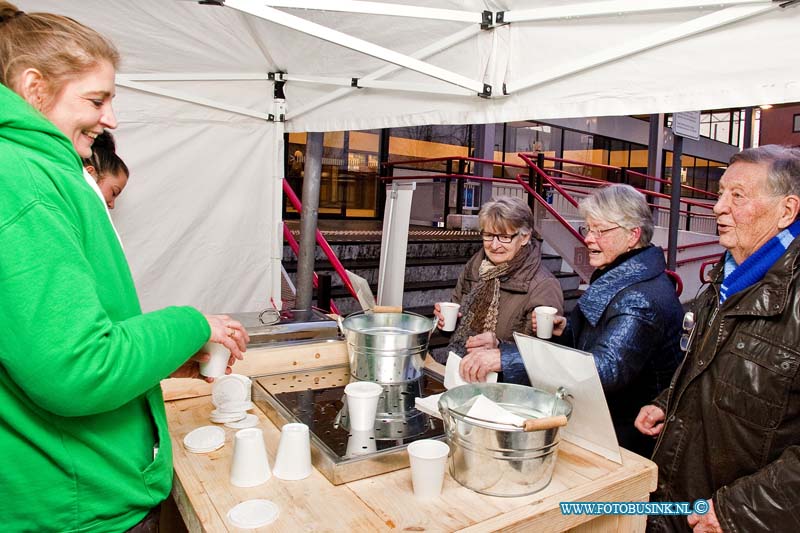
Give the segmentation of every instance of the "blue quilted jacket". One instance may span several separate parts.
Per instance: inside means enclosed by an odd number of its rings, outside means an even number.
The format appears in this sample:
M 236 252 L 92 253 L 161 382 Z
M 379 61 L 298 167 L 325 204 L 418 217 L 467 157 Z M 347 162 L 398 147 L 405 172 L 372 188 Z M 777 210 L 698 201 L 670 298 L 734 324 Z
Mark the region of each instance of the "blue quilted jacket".
M 592 353 L 602 382 L 620 445 L 638 453 L 650 456 L 655 441 L 639 433 L 633 426 L 633 422 L 641 407 L 651 402 L 669 383 L 683 355 L 679 347 L 683 311 L 675 292 L 674 284 L 666 274 L 663 250 L 659 247 L 650 246 L 627 253 L 604 271 L 597 271 L 590 286 L 580 299 L 569 317 L 567 328 L 562 337 L 552 339 L 559 343 Z M 529 383 L 520 357 L 514 345 L 505 343 L 501 346 L 504 382 Z

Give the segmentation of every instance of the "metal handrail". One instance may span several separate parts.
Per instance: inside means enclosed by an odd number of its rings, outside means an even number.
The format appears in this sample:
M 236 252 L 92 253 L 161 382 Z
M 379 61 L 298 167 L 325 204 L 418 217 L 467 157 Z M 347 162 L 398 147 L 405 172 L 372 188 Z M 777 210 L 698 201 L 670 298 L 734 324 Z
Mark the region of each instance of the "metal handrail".
M 285 224 L 283 226 L 283 231 L 284 237 L 297 257 L 299 254 L 299 244 Z M 312 272 L 312 280 L 314 288 L 319 288 L 319 279 L 316 272 Z M 338 315 L 339 314 L 339 310 L 332 298 L 330 301 L 330 311 Z
M 531 154 L 517 153 L 518 157 L 525 161 L 525 165 L 461 156 L 457 156 L 398 161 L 383 164 L 389 167 L 395 167 L 441 161 L 466 161 L 502 167 L 523 168 L 534 171 L 544 182 L 543 187 L 551 187 L 562 195 L 571 204 L 577 208 L 577 201 L 571 196 L 570 191 L 585 194 L 585 191 L 579 191 L 559 185 L 565 183 L 576 185 L 583 184 L 590 187 L 595 187 L 609 182 L 594 177 L 581 175 L 552 167 L 547 167 L 547 172 L 531 159 Z M 512 180 L 518 183 L 550 213 L 556 220 L 585 245 L 584 239 L 553 207 L 526 182 L 523 174 L 516 174 Z M 509 183 L 509 179 L 446 173 L 442 174 L 434 172 L 430 174 L 398 177 L 386 176 L 380 179 L 388 181 L 399 179 L 403 180 L 416 179 L 468 179 L 472 181 L 479 181 Z M 638 172 L 613 166 L 558 158 L 544 157 L 545 160 L 596 167 L 611 170 L 623 170 L 644 178 L 665 183 L 670 182 Z M 713 209 L 713 204 L 682 198 L 680 203 L 704 209 Z M 696 247 L 718 244 L 718 240 L 677 246 L 677 250 L 680 251 Z M 677 266 L 711 258 L 719 258 L 719 253 L 705 256 L 677 261 Z M 654 197 L 667 199 L 671 196 L 662 193 L 637 188 L 641 193 Z M 688 210 L 679 210 L 679 214 L 701 218 L 711 218 L 714 214 L 693 214 Z M 682 188 L 704 193 L 717 198 L 716 194 L 681 184 Z M 655 209 L 668 209 L 662 205 L 648 204 Z M 562 177 L 551 176 L 546 172 L 559 173 Z M 565 175 L 572 178 L 564 178 Z
M 316 241 L 332 265 L 350 294 L 357 299 L 357 294 L 344 267 L 327 241 L 320 231 L 316 228 L 315 233 Z M 282 184 L 284 193 L 287 197 L 295 210 L 301 213 L 302 209 L 301 201 L 286 179 L 282 179 Z
M 601 169 L 618 171 L 623 170 L 623 167 L 618 167 L 610 165 L 586 162 L 577 160 L 572 160 L 561 158 L 545 156 L 543 159 L 549 161 L 565 163 L 574 165 L 578 165 Z M 648 180 L 671 185 L 670 181 L 629 169 L 625 169 L 627 173 L 642 177 Z M 714 198 L 718 198 L 717 194 L 690 186 L 681 184 L 681 189 L 689 190 L 694 192 L 698 192 Z

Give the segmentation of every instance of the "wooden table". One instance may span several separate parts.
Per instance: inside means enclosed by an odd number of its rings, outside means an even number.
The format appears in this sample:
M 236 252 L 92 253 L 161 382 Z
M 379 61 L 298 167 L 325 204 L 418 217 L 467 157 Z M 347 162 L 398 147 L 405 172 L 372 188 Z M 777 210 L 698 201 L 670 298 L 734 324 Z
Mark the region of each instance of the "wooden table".
M 409 469 L 404 469 L 336 486 L 315 470 L 308 479 L 297 481 L 284 481 L 273 477 L 263 485 L 252 488 L 237 488 L 228 482 L 234 430 L 226 428 L 226 444 L 219 450 L 206 454 L 192 454 L 185 450 L 181 440 L 191 429 L 210 424 L 209 415 L 213 407 L 208 396 L 167 401 L 167 413 L 171 429 L 175 470 L 173 496 L 189 531 L 239 531 L 226 520 L 227 511 L 240 502 L 255 498 L 269 499 L 280 507 L 279 519 L 262 531 L 462 531 L 563 531 L 590 532 L 613 531 L 625 532 L 644 531 L 645 516 L 601 516 L 561 515 L 559 501 L 647 501 L 656 484 L 656 466 L 651 461 L 623 450 L 623 464 L 619 465 L 565 441 L 561 442 L 552 482 L 547 488 L 533 495 L 514 498 L 484 496 L 462 487 L 447 474 L 441 498 L 433 501 L 420 501 L 413 496 Z M 343 346 L 330 343 L 324 346 L 310 346 L 292 355 L 273 351 L 260 355 L 251 353 L 247 369 L 261 374 L 298 368 L 299 360 L 319 367 L 327 364 L 341 364 Z M 280 431 L 256 408 L 272 465 L 278 447 Z M 168 396 L 181 397 L 189 393 L 180 392 L 181 385 L 167 384 L 164 389 Z

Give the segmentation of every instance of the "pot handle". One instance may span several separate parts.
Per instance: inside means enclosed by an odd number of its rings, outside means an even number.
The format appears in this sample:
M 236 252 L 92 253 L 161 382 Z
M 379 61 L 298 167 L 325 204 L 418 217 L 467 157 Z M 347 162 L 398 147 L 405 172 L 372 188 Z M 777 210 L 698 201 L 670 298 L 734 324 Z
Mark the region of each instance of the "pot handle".
M 534 419 L 527 419 L 521 424 L 525 432 L 552 429 L 564 426 L 567 424 L 568 420 L 565 415 L 558 415 L 556 416 L 552 416 Z
M 403 311 L 402 306 L 384 306 L 376 305 L 372 310 L 372 312 L 377 313 L 402 313 Z

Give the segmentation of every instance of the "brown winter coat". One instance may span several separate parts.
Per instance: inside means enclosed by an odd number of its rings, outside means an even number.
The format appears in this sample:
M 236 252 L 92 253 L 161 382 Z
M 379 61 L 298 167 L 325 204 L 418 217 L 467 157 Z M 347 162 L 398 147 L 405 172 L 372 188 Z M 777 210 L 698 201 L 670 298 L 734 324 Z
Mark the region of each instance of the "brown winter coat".
M 659 468 L 658 488 L 652 499 L 659 501 L 689 501 L 713 498 L 717 516 L 724 531 L 734 533 L 765 531 L 800 531 L 800 359 L 800 290 L 798 286 L 800 239 L 796 239 L 760 282 L 731 296 L 720 306 L 719 291 L 722 275 L 722 262 L 712 272 L 713 283 L 698 299 L 696 305 L 696 330 L 687 356 L 667 389 L 656 402 L 666 412 L 666 421 L 653 457 Z M 649 531 L 689 531 L 685 516 L 650 518 Z
M 544 305 L 558 308 L 558 315 L 563 315 L 563 294 L 559 283 L 553 274 L 541 265 L 541 250 L 539 242 L 535 239 L 531 239 L 528 245 L 524 246 L 518 253 L 527 253 L 528 257 L 524 264 L 509 276 L 500 278 L 499 310 L 496 331 L 496 336 L 502 341 L 513 341 L 513 331 L 532 334 L 531 313 L 535 307 Z M 460 304 L 473 287 L 479 280 L 479 266 L 486 257 L 482 249 L 470 259 L 461 275 L 453 292 L 452 301 Z M 467 310 L 462 309 L 461 314 L 466 315 Z

